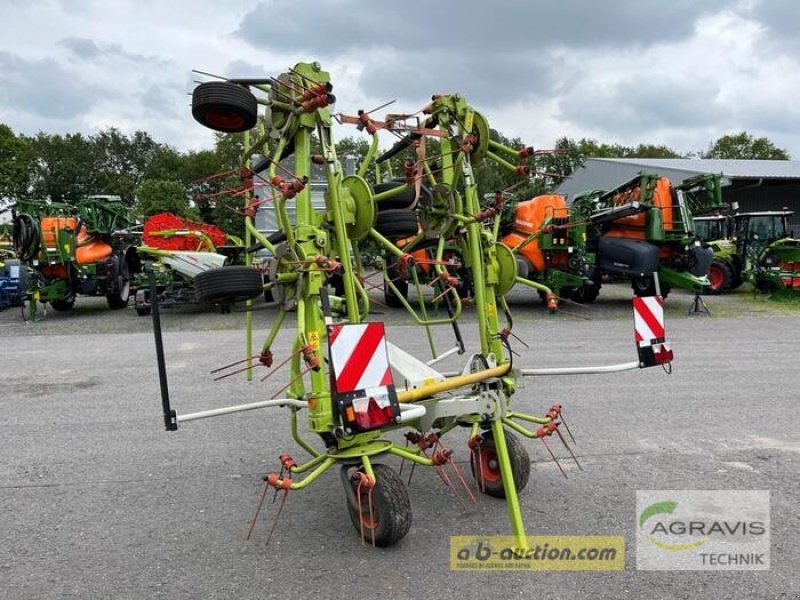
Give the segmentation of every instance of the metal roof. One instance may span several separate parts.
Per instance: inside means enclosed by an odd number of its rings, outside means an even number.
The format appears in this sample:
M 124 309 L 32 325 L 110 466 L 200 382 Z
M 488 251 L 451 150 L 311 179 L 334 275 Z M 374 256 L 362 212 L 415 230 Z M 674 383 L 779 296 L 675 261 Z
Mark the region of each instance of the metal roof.
M 568 178 L 555 190 L 570 197 L 589 189 L 610 189 L 633 177 L 642 171 L 663 175 L 677 182 L 702 173 L 719 173 L 723 175 L 723 185 L 728 185 L 732 179 L 800 179 L 800 161 L 768 160 L 694 159 L 647 159 L 589 158 Z

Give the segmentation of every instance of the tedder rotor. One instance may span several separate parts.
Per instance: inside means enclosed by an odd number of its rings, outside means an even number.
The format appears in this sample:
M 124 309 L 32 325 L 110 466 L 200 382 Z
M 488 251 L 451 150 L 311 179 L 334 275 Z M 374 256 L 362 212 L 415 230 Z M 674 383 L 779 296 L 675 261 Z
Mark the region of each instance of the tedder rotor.
M 283 406 L 291 410 L 293 439 L 310 458 L 302 463 L 282 453 L 279 472 L 267 474 L 265 488 L 287 493 L 308 487 L 332 467 L 340 468 L 348 512 L 363 541 L 388 547 L 406 536 L 412 522 L 407 486 L 383 459 L 393 455 L 416 466 L 433 467 L 450 487 L 464 480 L 444 439 L 454 428 L 467 428 L 473 475 L 481 492 L 505 499 L 512 529 L 521 548 L 528 547 L 518 495 L 528 481 L 531 463 L 519 436 L 543 440 L 553 434 L 566 443 L 560 405 L 544 408 L 541 417 L 516 411 L 511 405 L 521 377 L 611 372 L 669 363 L 673 355 L 665 343 L 660 298 L 636 298 L 638 360 L 611 366 L 529 370 L 512 364 L 512 320 L 504 296 L 514 285 L 517 275 L 514 254 L 498 241 L 500 209 L 482 205 L 472 168 L 482 160 L 492 160 L 526 178 L 531 167 L 517 163 L 533 155 L 531 148 L 513 149 L 492 141 L 487 120 L 460 95 L 438 95 L 416 115 L 389 115 L 381 122 L 362 110 L 357 116 L 333 115 L 330 109 L 335 100 L 329 74 L 316 63 L 301 63 L 274 78 L 215 81 L 201 84 L 194 90 L 192 111 L 196 121 L 218 132 L 245 132 L 244 170 L 251 189 L 245 204 L 247 245 L 262 246 L 272 253 L 267 285 L 279 307 L 262 349 L 229 368 L 246 371 L 290 365 L 286 397 L 178 415 L 163 394 L 165 424 L 170 431 L 191 420 L 268 407 Z M 388 257 L 379 270 L 390 290 L 397 271 L 418 285 L 422 272 L 412 253 L 425 246 L 433 257 L 423 279 L 434 288 L 445 310 L 433 315 L 421 300 L 418 309 L 397 292 L 415 322 L 427 331 L 434 357 L 426 362 L 399 348 L 391 328 L 370 318 L 371 297 L 361 249 L 368 239 Z M 344 176 L 331 132 L 334 118 L 372 136 L 372 145 L 357 174 Z M 387 202 L 410 196 L 416 227 L 415 237 L 402 249 L 375 228 Z M 464 305 L 458 292 L 459 282 L 443 259 L 445 247 L 456 254 L 470 280 L 478 340 L 476 348 L 467 348 L 459 329 Z M 268 187 L 282 235 L 266 238 L 254 226 L 255 187 Z M 365 177 L 374 163 L 404 152 L 410 155 L 402 181 L 376 188 Z M 312 164 L 323 165 L 327 184 L 324 210 L 316 210 L 310 201 L 309 176 Z M 430 329 L 441 325 L 454 331 L 455 347 L 437 355 Z M 290 353 L 273 347 L 280 328 L 292 318 L 294 322 L 294 340 Z M 433 365 L 454 353 L 465 356 L 461 372 L 441 373 Z M 400 137 L 395 146 L 378 157 L 378 133 L 385 130 Z M 257 153 L 270 165 L 262 179 L 250 168 Z M 299 413 L 306 414 L 307 430 L 322 443 L 316 445 L 298 431 Z M 385 434 L 404 429 L 407 446 L 388 440 Z M 257 105 L 266 107 L 266 119 L 257 120 Z M 286 207 L 294 202 L 294 219 Z

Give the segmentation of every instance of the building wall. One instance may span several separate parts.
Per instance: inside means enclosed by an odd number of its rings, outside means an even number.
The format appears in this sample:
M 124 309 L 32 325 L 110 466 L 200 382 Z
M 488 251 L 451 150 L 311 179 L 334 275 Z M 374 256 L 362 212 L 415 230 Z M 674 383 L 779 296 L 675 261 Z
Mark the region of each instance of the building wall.
M 743 212 L 774 210 L 780 210 L 787 208 L 795 213 L 791 219 L 792 227 L 795 237 L 800 236 L 800 182 L 785 182 L 785 183 L 762 181 L 735 180 L 732 185 L 723 188 L 723 198 L 726 203 L 738 202 L 739 206 L 738 211 Z

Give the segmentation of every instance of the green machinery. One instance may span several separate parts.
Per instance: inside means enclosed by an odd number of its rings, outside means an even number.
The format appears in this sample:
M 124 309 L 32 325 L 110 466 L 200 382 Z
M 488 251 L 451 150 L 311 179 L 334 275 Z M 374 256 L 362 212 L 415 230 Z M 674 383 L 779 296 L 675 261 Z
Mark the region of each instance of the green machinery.
M 512 366 L 512 320 L 503 296 L 516 281 L 516 262 L 510 250 L 498 241 L 499 223 L 493 207 L 482 207 L 472 169 L 480 160 L 494 160 L 525 173 L 502 156 L 519 157 L 519 151 L 492 143 L 487 121 L 459 95 L 435 96 L 419 118 L 393 115 L 376 122 L 366 111 L 340 121 L 352 121 L 373 137 L 369 154 L 356 175 L 344 176 L 332 135 L 332 83 L 319 63 L 302 63 L 274 78 L 216 81 L 200 84 L 194 91 L 192 109 L 196 121 L 219 132 L 246 132 L 245 168 L 257 152 L 271 164 L 266 176 L 282 236 L 271 241 L 254 228 L 253 192 L 245 203 L 247 247 L 253 239 L 273 253 L 268 285 L 279 307 L 261 350 L 219 370 L 220 378 L 238 371 L 288 366 L 290 371 L 284 397 L 181 415 L 171 408 L 162 357 L 160 361 L 165 426 L 172 431 L 182 422 L 279 405 L 291 410 L 291 434 L 309 460 L 297 462 L 287 454 L 280 455 L 279 471 L 267 474 L 265 488 L 284 492 L 282 505 L 290 491 L 305 489 L 333 467 L 339 468 L 350 518 L 363 540 L 384 547 L 398 542 L 411 528 L 411 508 L 405 483 L 380 459 L 391 455 L 417 465 L 437 469 L 445 481 L 463 481 L 452 451 L 443 444 L 449 431 L 466 427 L 473 473 L 480 491 L 505 499 L 512 530 L 523 549 L 527 544 L 518 494 L 528 483 L 531 460 L 516 434 L 529 438 L 562 437 L 561 405 L 555 404 L 540 417 L 519 412 L 511 406 L 521 377 L 606 372 L 637 368 L 671 360 L 671 353 L 657 350 L 640 360 L 620 365 L 566 369 L 521 369 Z M 429 315 L 425 306 L 402 302 L 416 324 L 426 330 L 434 357 L 426 363 L 393 344 L 392 330 L 369 318 L 371 301 L 360 248 L 369 239 L 405 268 L 414 282 L 419 268 L 411 253 L 417 245 L 433 246 L 433 270 L 450 312 L 445 315 Z M 432 192 L 414 207 L 421 226 L 418 240 L 402 250 L 375 229 L 381 203 L 412 190 L 419 199 L 423 182 Z M 363 178 L 376 156 L 380 130 L 389 130 L 403 138 L 389 153 L 408 150 L 417 156 L 407 166 L 407 182 L 377 190 Z M 458 330 L 463 304 L 443 256 L 447 244 L 456 244 L 473 284 L 477 347 L 468 351 Z M 307 183 L 311 163 L 324 165 L 327 185 L 324 211 L 313 208 Z M 431 327 L 454 328 L 455 345 L 448 351 L 436 353 Z M 204 272 L 208 285 L 235 294 L 236 283 L 221 269 Z M 292 318 L 295 338 L 288 353 L 273 347 L 280 328 Z M 433 367 L 439 360 L 463 353 L 464 368 L 454 373 L 441 373 Z M 253 138 L 249 130 L 257 124 L 257 104 L 265 106 L 267 118 Z M 425 139 L 437 138 L 440 149 L 435 157 L 425 156 Z M 405 430 L 406 446 L 386 439 L 387 432 Z M 285 205 L 290 198 L 296 200 L 296 219 L 290 219 Z M 299 415 L 306 414 L 306 427 L 316 442 L 300 432 Z M 381 272 L 391 290 L 391 266 L 385 260 Z M 296 161 L 291 173 L 280 162 L 291 153 Z M 321 152 L 312 154 L 312 134 L 319 140 Z M 248 349 L 250 344 L 252 313 L 248 312 Z M 471 485 L 463 488 L 473 497 Z
M 710 293 L 719 294 L 738 287 L 746 280 L 759 290 L 772 291 L 787 289 L 796 291 L 800 289 L 800 240 L 794 239 L 788 227 L 789 219 L 794 212 L 784 210 L 737 213 L 732 216 L 716 215 L 695 219 L 697 234 L 714 252 L 714 258 L 709 272 Z
M 555 194 L 540 196 L 516 205 L 512 230 L 502 240 L 513 250 L 519 263 L 520 281 L 537 288 L 548 302 L 554 304 L 555 298 L 545 294 L 551 288 L 557 296 L 590 303 L 598 296 L 602 281 L 609 278 L 628 278 L 636 295 L 655 294 L 654 273 L 658 273 L 663 296 L 667 295 L 672 286 L 702 291 L 708 283 L 706 277 L 711 255 L 699 243 L 694 234 L 693 216 L 715 210 L 721 206 L 720 176 L 699 175 L 674 186 L 667 178 L 653 174 L 642 173 L 611 190 L 594 190 L 576 196 L 568 207 L 563 197 Z
M 78 295 L 106 296 L 110 309 L 124 308 L 128 302 L 130 273 L 139 268 L 138 256 L 132 244 L 129 229 L 132 224 L 128 210 L 117 196 L 91 196 L 72 204 L 25 201 L 18 202 L 12 214 L 14 251 L 24 266 L 23 315 L 27 320 L 36 320 L 42 313 L 38 305 L 48 303 L 56 310 L 70 310 Z

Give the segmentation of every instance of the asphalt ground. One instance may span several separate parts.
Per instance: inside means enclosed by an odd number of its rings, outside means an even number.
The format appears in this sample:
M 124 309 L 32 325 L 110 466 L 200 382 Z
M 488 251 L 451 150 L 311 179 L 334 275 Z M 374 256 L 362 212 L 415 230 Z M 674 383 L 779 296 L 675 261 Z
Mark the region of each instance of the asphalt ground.
M 244 539 L 263 487 L 262 475 L 278 469 L 278 455 L 286 451 L 303 460 L 305 454 L 292 442 L 285 409 L 269 409 L 187 423 L 176 432 L 164 432 L 151 323 L 130 309 L 110 312 L 102 299 L 80 298 L 71 313 L 49 313 L 41 323 L 23 324 L 18 308 L 0 312 L 0 598 L 448 598 L 472 596 L 566 598 L 800 598 L 800 420 L 797 415 L 800 374 L 797 352 L 800 312 L 797 306 L 766 301 L 744 289 L 735 295 L 705 299 L 712 315 L 689 315 L 693 296 L 675 291 L 667 300 L 667 332 L 676 356 L 671 376 L 658 367 L 615 374 L 528 379 L 515 398 L 515 407 L 542 414 L 554 402 L 562 403 L 584 472 L 579 472 L 555 439 L 552 444 L 570 478 L 564 479 L 538 440 L 526 441 L 533 464 L 530 484 L 520 495 L 527 532 L 532 535 L 623 535 L 627 546 L 624 572 L 452 572 L 449 565 L 449 536 L 510 533 L 504 502 L 483 496 L 478 507 L 464 511 L 431 469 L 417 468 L 409 488 L 414 517 L 410 532 L 397 546 L 378 550 L 362 544 L 348 517 L 340 481 L 333 470 L 308 489 L 290 493 L 270 546 L 263 548 L 277 505 L 267 504 L 251 541 Z M 636 491 L 648 489 L 770 490 L 771 498 L 771 568 L 767 571 L 637 571 L 635 557 Z M 564 313 L 548 315 L 532 291 L 515 289 L 510 296 L 515 333 L 531 347 L 513 341 L 518 366 L 537 367 L 613 364 L 635 360 L 628 287 L 607 285 L 592 308 L 563 306 Z M 170 394 L 180 413 L 269 398 L 289 381 L 282 372 L 263 383 L 234 378 L 213 383 L 209 370 L 244 357 L 243 314 L 218 314 L 202 307 L 186 306 L 163 314 Z M 428 339 L 402 312 L 375 306 L 391 340 L 419 357 L 427 357 Z M 445 439 L 468 474 L 466 433 L 458 431 Z M 255 339 L 259 345 L 276 310 L 257 302 Z M 462 327 L 469 347 L 475 348 L 474 311 L 467 311 Z M 291 336 L 284 330 L 275 346 L 276 362 L 287 356 Z M 438 327 L 434 333 L 440 352 L 452 345 L 452 331 Z M 463 358 L 452 357 L 441 369 L 460 369 Z

